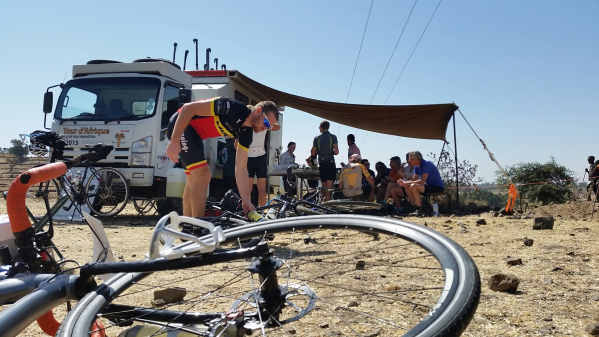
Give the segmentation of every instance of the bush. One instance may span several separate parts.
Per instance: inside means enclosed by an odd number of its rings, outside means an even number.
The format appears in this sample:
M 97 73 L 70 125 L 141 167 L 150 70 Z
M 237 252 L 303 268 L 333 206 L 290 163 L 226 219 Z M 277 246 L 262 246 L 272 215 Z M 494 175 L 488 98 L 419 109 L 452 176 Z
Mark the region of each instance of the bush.
M 12 145 L 8 150 L 8 152 L 16 157 L 17 162 L 24 162 L 29 151 L 27 146 L 23 140 L 15 139 L 13 139 L 10 141 Z
M 526 185 L 518 186 L 518 190 L 523 198 L 533 202 L 540 203 L 544 205 L 550 203 L 563 203 L 573 198 L 572 184 L 574 183 L 573 172 L 568 169 L 564 166 L 560 165 L 553 158 L 545 163 L 532 162 L 530 163 L 521 163 L 507 169 L 507 173 L 514 183 Z M 501 184 L 508 184 L 508 179 L 503 175 L 498 177 L 497 182 Z
M 486 189 L 476 189 L 474 190 L 465 192 L 460 194 L 462 199 L 465 204 L 471 202 L 483 206 L 487 206 L 491 209 L 496 210 L 505 207 L 507 200 L 507 193 L 494 193 Z

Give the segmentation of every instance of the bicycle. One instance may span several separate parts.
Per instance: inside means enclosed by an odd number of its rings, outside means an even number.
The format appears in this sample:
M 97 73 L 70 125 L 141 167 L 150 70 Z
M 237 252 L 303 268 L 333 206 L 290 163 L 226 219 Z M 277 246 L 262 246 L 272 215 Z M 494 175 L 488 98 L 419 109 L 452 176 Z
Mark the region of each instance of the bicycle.
M 45 196 L 54 200 L 59 200 L 58 196 L 61 192 L 69 196 L 71 202 L 62 208 L 67 211 L 73 209 L 72 218 L 76 212 L 80 212 L 81 206 L 85 204 L 95 216 L 111 216 L 116 215 L 122 211 L 126 205 L 129 198 L 129 188 L 126 180 L 122 173 L 113 168 L 106 167 L 98 168 L 94 167 L 98 161 L 105 159 L 112 150 L 112 146 L 98 144 L 84 149 L 90 152 L 80 156 L 80 163 L 74 163 L 65 175 L 53 180 L 43 182 L 34 188 L 36 196 Z M 50 162 L 64 159 L 64 153 L 65 143 L 55 132 L 36 131 L 30 135 L 32 149 L 39 153 L 44 151 L 46 147 L 50 147 Z M 30 209 L 30 216 L 34 221 L 38 219 Z M 46 204 L 46 210 L 53 209 L 54 205 Z M 56 194 L 49 194 L 54 190 Z
M 304 335 L 318 326 L 322 329 L 333 329 L 342 334 L 356 335 L 363 334 L 420 336 L 457 335 L 466 327 L 476 308 L 480 294 L 480 279 L 475 265 L 466 252 L 453 241 L 427 228 L 393 219 L 351 215 L 333 215 L 297 217 L 245 225 L 224 230 L 202 220 L 178 216 L 173 213 L 161 218 L 155 227 L 148 253 L 149 260 L 135 262 L 97 263 L 81 266 L 79 276 L 60 275 L 0 313 L 0 329 L 7 335 L 16 335 L 21 329 L 51 307 L 67 299 L 81 299 L 60 326 L 56 336 L 81 336 L 115 334 L 133 322 L 152 323 L 156 333 L 173 330 L 186 331 L 201 336 L 241 336 L 251 330 L 274 336 L 288 333 L 292 328 L 298 335 Z M 200 288 L 189 292 L 192 296 L 177 303 L 148 308 L 138 305 L 146 292 L 172 285 Z M 207 229 L 210 234 L 198 237 L 181 232 L 178 226 L 183 223 L 190 223 Z M 95 289 L 93 275 L 119 273 Z M 365 231 L 379 232 L 379 240 L 375 241 Z M 267 243 L 263 238 L 275 233 L 277 237 Z M 377 280 L 385 280 L 379 287 Z M 400 284 L 397 277 L 405 278 Z M 20 210 L 12 205 L 10 210 Z
M 339 189 L 330 189 L 329 192 L 332 196 L 333 200 L 323 201 L 324 190 L 322 186 L 305 186 L 301 185 L 300 191 L 307 191 L 301 195 L 301 200 L 305 200 L 313 205 L 318 205 L 328 211 L 321 211 L 306 213 L 303 214 L 330 214 L 334 213 L 339 214 L 345 213 L 346 214 L 385 215 L 389 215 L 392 213 L 381 203 L 349 199 L 345 198 Z M 302 177 L 300 184 L 306 184 L 306 178 L 314 177 L 314 172 L 304 169 L 295 169 L 291 167 L 287 169 L 287 181 L 294 181 L 295 177 Z M 296 188 L 294 183 L 293 187 Z
M 209 229 L 212 224 L 171 214 L 160 219 L 154 233 L 149 256 L 155 260 L 135 262 L 85 265 L 80 271 L 80 279 L 101 273 L 120 273 L 82 298 L 63 322 L 56 336 L 84 336 L 116 333 L 134 322 L 153 323 L 155 334 L 183 331 L 200 336 L 241 336 L 251 330 L 274 336 L 288 334 L 291 328 L 297 335 L 305 335 L 315 328 L 326 329 L 333 327 L 341 334 L 350 335 L 376 334 L 382 336 L 456 336 L 466 327 L 477 305 L 480 292 L 480 281 L 476 267 L 465 251 L 452 241 L 429 229 L 392 219 L 347 215 L 312 216 L 271 221 L 232 228 L 221 232 L 212 227 L 210 235 L 198 238 L 175 231 L 178 222 L 191 222 Z M 187 287 L 198 286 L 186 300 L 160 307 L 142 307 L 138 305 L 145 292 L 174 285 Z M 398 269 L 405 269 L 406 282 L 379 288 L 375 283 L 383 275 L 396 275 Z M 274 241 L 255 240 L 240 247 L 240 239 L 260 237 L 271 233 L 278 233 Z M 378 231 L 382 238 L 374 244 L 360 230 Z M 423 270 L 431 273 L 430 282 L 439 283 L 436 287 L 423 282 Z M 388 260 L 381 262 L 375 251 L 384 251 Z M 175 245 L 175 238 L 186 238 L 189 242 Z M 365 247 L 355 248 L 363 240 L 368 240 Z M 99 319 L 103 328 L 91 327 Z M 177 270 L 177 272 L 158 273 L 167 270 Z M 430 264 L 436 260 L 439 268 Z M 254 277 L 243 277 L 246 273 Z
M 26 194 L 31 185 L 41 184 L 46 181 L 50 181 L 63 175 L 67 172 L 67 164 L 59 162 L 31 169 L 19 175 L 11 185 L 6 197 L 11 229 L 15 238 L 13 243 L 16 247 L 15 251 L 9 252 L 6 263 L 12 263 L 2 267 L 0 274 L 0 290 L 0 304 L 11 303 L 35 289 L 42 283 L 51 281 L 57 274 L 65 271 L 63 266 L 67 263 L 73 263 L 78 265 L 76 261 L 65 259 L 52 240 L 54 234 L 51 216 L 70 198 L 65 195 L 61 196 L 52 209 L 48 209 L 48 216 L 43 218 L 32 225 L 29 219 L 30 215 L 25 204 Z M 94 237 L 94 261 L 104 261 L 112 256 L 103 229 L 94 225 L 94 219 L 84 213 Z M 58 324 L 51 311 L 47 311 L 44 315 L 40 315 L 38 322 L 40 326 L 46 333 L 53 334 L 57 331 Z M 94 160 L 87 154 L 73 160 L 78 163 L 87 159 Z M 44 199 L 46 207 L 50 203 L 45 195 Z M 47 223 L 48 229 L 43 229 Z

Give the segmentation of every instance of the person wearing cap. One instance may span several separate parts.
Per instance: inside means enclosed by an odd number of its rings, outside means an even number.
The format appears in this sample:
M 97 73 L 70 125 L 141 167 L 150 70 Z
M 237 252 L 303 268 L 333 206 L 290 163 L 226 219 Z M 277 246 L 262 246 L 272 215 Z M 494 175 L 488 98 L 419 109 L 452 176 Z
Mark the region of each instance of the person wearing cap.
M 252 141 L 254 131 L 261 131 L 271 127 L 278 130 L 279 126 L 277 121 L 278 111 L 277 105 L 271 101 L 261 101 L 251 109 L 241 103 L 231 99 L 217 97 L 184 104 L 178 111 L 171 116 L 167 134 L 170 140 L 166 150 L 167 156 L 174 162 L 181 162 L 187 175 L 185 188 L 183 196 L 183 212 L 185 216 L 199 217 L 204 216 L 208 189 L 211 177 L 211 173 L 204 155 L 203 140 L 222 136 L 236 139 L 237 146 L 235 168 L 235 173 L 238 190 L 242 201 L 242 207 L 252 221 L 260 220 L 259 216 L 251 202 L 249 186 L 249 176 L 247 168 L 248 156 L 248 149 Z

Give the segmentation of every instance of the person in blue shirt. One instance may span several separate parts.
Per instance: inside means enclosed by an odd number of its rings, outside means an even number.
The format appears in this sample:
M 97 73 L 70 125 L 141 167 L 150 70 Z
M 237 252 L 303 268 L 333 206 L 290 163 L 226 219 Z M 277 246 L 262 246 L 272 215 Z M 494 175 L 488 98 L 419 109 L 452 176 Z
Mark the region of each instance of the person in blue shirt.
M 409 163 L 414 169 L 414 178 L 410 180 L 400 179 L 399 185 L 405 188 L 409 202 L 414 206 L 418 208 L 422 207 L 422 193 L 439 193 L 444 191 L 444 185 L 439 172 L 435 165 L 431 162 L 424 160 L 421 153 L 417 151 L 408 153 L 408 159 Z

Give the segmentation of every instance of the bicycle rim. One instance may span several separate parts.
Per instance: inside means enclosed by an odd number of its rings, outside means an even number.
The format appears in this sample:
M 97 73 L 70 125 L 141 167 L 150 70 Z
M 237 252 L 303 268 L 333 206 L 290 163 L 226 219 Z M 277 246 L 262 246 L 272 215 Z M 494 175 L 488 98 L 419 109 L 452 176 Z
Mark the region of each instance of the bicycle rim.
M 227 241 L 234 246 L 240 238 L 260 236 L 266 233 L 277 233 L 269 244 L 284 263 L 277 272 L 281 291 L 286 293 L 285 304 L 280 316 L 266 324 L 268 317 L 262 317 L 257 329 L 263 336 L 285 336 L 293 333 L 302 336 L 336 335 L 343 336 L 458 336 L 468 324 L 477 306 L 480 294 L 480 280 L 475 264 L 465 251 L 453 241 L 427 228 L 392 219 L 350 215 L 330 215 L 278 220 L 238 227 L 226 231 Z M 89 336 L 93 322 L 97 319 L 105 319 L 108 315 L 97 314 L 109 303 L 148 304 L 148 294 L 159 287 L 185 287 L 188 293 L 182 302 L 149 310 L 154 313 L 166 309 L 181 313 L 178 317 L 193 312 L 243 312 L 247 315 L 258 308 L 256 290 L 258 280 L 249 276 L 247 260 L 229 263 L 173 272 L 158 272 L 151 275 L 138 273 L 119 274 L 83 298 L 63 323 L 59 336 Z M 190 325 L 179 326 L 170 320 L 166 326 L 158 326 L 156 336 L 174 329 L 191 330 L 199 336 L 211 336 Z M 116 336 L 122 328 L 109 321 L 103 321 L 108 336 Z M 143 314 L 135 320 L 144 321 Z
M 102 168 L 95 170 L 91 170 L 90 175 L 85 188 L 86 202 L 91 211 L 97 215 L 104 216 L 112 216 L 118 214 L 127 204 L 129 197 L 129 190 L 127 182 L 125 178 L 118 170 L 110 168 Z

